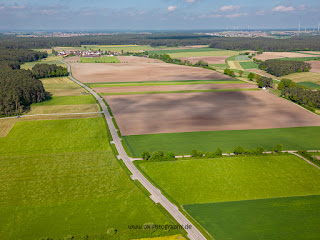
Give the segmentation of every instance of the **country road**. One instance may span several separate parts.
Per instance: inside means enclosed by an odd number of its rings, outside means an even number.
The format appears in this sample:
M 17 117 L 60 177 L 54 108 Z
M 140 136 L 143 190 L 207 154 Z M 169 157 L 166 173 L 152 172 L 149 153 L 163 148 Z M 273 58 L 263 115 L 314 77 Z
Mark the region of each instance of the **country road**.
M 106 105 L 102 98 L 93 90 L 74 78 L 71 73 L 71 69 L 70 65 L 62 60 L 59 60 L 67 65 L 70 79 L 84 88 L 94 96 L 99 103 L 108 125 L 116 148 L 119 154 L 119 158 L 122 159 L 127 168 L 129 169 L 132 174 L 131 177 L 134 180 L 138 180 L 148 191 L 151 195 L 150 197 L 154 202 L 162 205 L 173 217 L 181 226 L 192 226 L 185 229 L 187 233 L 190 240 L 204 240 L 206 239 L 198 229 L 180 212 L 177 206 L 172 203 L 162 194 L 160 190 L 151 184 L 135 166 L 125 151 L 122 144 L 112 120 L 112 118 L 109 113 Z

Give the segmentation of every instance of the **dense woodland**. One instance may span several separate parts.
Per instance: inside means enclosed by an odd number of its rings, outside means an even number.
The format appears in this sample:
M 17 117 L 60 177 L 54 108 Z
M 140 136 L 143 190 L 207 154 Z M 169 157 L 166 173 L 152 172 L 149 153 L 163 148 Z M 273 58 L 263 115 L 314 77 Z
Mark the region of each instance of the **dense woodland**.
M 56 77 L 67 76 L 68 74 L 67 68 L 62 67 L 54 64 L 36 64 L 32 69 L 32 73 L 34 77 L 39 79 L 40 78 Z
M 310 70 L 311 68 L 311 64 L 300 61 L 294 61 L 274 60 L 267 60 L 259 64 L 259 68 L 266 71 L 271 74 L 278 77 L 286 75 L 297 72 L 306 72 Z
M 275 51 L 317 50 L 320 50 L 320 36 L 302 36 L 285 39 L 261 38 L 239 38 L 215 37 L 204 35 L 199 35 L 183 33 L 179 34 L 171 34 L 119 34 L 104 36 L 85 36 L 61 38 L 57 37 L 51 37 L 45 38 L 5 36 L 0 36 L 0 48 L 24 48 L 28 49 L 43 48 L 51 48 L 56 46 L 67 47 L 81 47 L 81 45 L 111 45 L 132 44 L 158 46 L 197 45 L 209 45 L 213 48 L 236 50 L 252 50 Z
M 309 109 L 313 110 L 316 108 L 320 108 L 320 91 L 316 91 L 300 86 L 292 81 L 288 79 L 284 79 L 278 84 L 278 89 L 281 90 L 281 95 L 286 98 L 292 101 L 309 108 Z
M 33 103 L 44 101 L 45 99 L 49 97 L 45 91 L 43 85 L 41 81 L 33 77 L 31 71 L 27 70 L 15 69 L 14 70 L 9 67 L 1 67 L 0 70 L 0 115 L 10 116 L 18 114 L 22 112 L 26 106 L 28 106 Z

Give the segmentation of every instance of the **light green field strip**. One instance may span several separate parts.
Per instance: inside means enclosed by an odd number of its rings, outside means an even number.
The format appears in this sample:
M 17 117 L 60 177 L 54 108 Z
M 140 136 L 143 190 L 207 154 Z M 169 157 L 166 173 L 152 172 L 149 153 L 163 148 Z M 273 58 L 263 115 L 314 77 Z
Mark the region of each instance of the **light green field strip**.
M 206 92 L 220 92 L 239 91 L 259 91 L 262 89 L 255 88 L 252 88 L 248 89 L 219 89 L 201 90 L 192 90 L 174 91 L 160 91 L 142 92 L 128 92 L 110 93 L 98 93 L 103 96 L 112 95 L 128 95 L 147 94 L 156 94 L 175 93 L 187 93 Z
M 176 58 L 189 57 L 193 57 L 210 56 L 226 56 L 239 55 L 240 52 L 227 50 L 222 50 L 224 51 L 213 51 L 195 52 L 185 52 L 175 53 L 169 54 L 171 58 Z
M 90 113 L 99 112 L 100 110 L 99 105 L 97 104 L 78 104 L 76 105 L 54 105 L 36 106 L 32 106 L 31 111 L 29 111 L 25 113 L 26 115 L 45 114 L 64 113 Z
M 215 240 L 235 239 L 240 240 L 256 239 L 263 240 L 277 239 L 278 240 L 307 240 L 320 239 L 320 230 L 319 226 L 320 216 L 320 196 L 308 196 L 306 197 L 296 197 L 284 198 L 268 199 L 249 201 L 215 203 L 188 205 L 184 206 L 185 210 L 213 236 Z
M 143 151 L 147 151 L 151 153 L 157 151 L 172 151 L 181 156 L 181 153 L 188 154 L 195 148 L 204 152 L 208 151 L 209 152 L 215 151 L 217 148 L 221 148 L 223 152 L 233 152 L 234 148 L 240 145 L 246 149 L 253 149 L 258 146 L 262 146 L 269 151 L 277 144 L 282 144 L 285 150 L 313 149 L 315 150 L 320 149 L 320 127 L 300 127 L 296 128 L 283 128 L 271 129 L 249 130 L 221 131 L 193 132 L 139 135 L 125 136 L 123 137 L 134 157 L 140 157 Z M 242 141 L 239 143 L 239 138 Z
M 65 67 L 66 65 L 60 62 L 60 58 L 61 59 L 63 58 L 60 56 L 48 56 L 47 58 L 43 59 L 39 60 L 41 61 L 28 62 L 21 65 L 21 69 L 30 69 L 37 64 L 56 64 L 56 65 Z
M 90 95 L 86 95 L 82 96 L 53 96 L 52 99 L 43 102 L 32 104 L 31 107 L 36 106 L 40 106 L 59 105 L 68 105 L 87 104 L 95 104 L 96 102 L 94 98 Z
M 81 63 L 120 63 L 119 59 L 116 57 L 95 57 L 91 58 L 85 57 L 81 57 L 80 60 Z
M 320 54 L 319 56 L 313 57 L 305 57 L 289 58 L 280 58 L 276 60 L 294 61 L 307 61 L 320 60 Z
M 247 61 L 245 62 L 239 62 L 239 63 L 243 69 L 257 69 L 259 65 L 251 61 Z
M 209 81 L 211 80 L 200 81 L 202 80 L 196 81 L 192 81 L 174 82 L 170 81 L 162 82 L 163 81 L 155 82 L 141 82 L 129 83 L 131 82 L 120 84 L 115 83 L 99 84 L 100 83 L 86 84 L 92 88 L 107 87 L 118 87 L 137 86 L 152 86 L 171 85 L 188 85 L 207 84 L 230 84 L 239 83 L 243 83 L 245 82 L 241 81 L 235 79 L 233 80 L 220 80 L 222 81 L 215 80 Z
M 320 195 L 320 190 L 319 186 L 320 178 L 320 171 L 316 168 L 303 160 L 293 155 L 283 155 L 279 156 L 265 155 L 266 156 L 234 157 L 227 157 L 212 159 L 201 159 L 179 160 L 168 162 L 142 162 L 138 164 L 145 174 L 168 195 L 173 199 L 182 205 L 189 204 L 218 202 L 250 200 L 251 199 L 261 199 L 294 196 Z
M 153 54 L 157 54 L 159 55 L 166 54 L 185 53 L 200 53 L 204 52 L 219 51 L 226 51 L 222 49 L 208 48 L 210 47 L 203 47 L 205 48 L 201 48 L 185 49 L 174 49 L 170 50 L 165 49 L 161 50 L 148 51 L 148 53 Z

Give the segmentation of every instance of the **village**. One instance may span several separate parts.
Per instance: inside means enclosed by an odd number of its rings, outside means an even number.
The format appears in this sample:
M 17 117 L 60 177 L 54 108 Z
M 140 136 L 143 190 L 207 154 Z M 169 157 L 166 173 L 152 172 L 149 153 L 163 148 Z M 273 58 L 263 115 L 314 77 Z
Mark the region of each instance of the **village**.
M 73 50 L 67 51 L 63 50 L 61 51 L 56 53 L 58 57 L 59 56 L 64 56 L 62 57 L 71 56 L 79 56 L 83 57 L 92 58 L 104 56 L 110 56 L 108 57 L 118 56 L 123 54 L 123 52 L 105 51 L 94 51 L 88 50 L 84 51 L 80 50 Z

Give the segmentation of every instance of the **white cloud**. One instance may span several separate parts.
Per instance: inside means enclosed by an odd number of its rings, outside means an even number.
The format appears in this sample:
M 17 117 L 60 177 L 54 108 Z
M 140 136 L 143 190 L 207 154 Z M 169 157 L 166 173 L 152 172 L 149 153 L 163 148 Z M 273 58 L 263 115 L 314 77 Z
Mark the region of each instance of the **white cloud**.
M 25 6 L 21 6 L 16 5 L 9 7 L 12 9 L 24 9 L 27 7 Z
M 236 14 L 231 14 L 224 16 L 227 18 L 235 18 L 239 17 L 248 16 L 248 13 L 234 13 Z
M 185 0 L 186 3 L 193 3 L 198 0 Z
M 272 10 L 272 11 L 277 12 L 290 12 L 295 10 L 295 8 L 291 6 L 286 6 L 281 5 L 274 7 Z
M 202 19 L 207 18 L 217 18 L 224 17 L 220 14 L 212 14 L 206 15 L 208 14 L 204 14 L 198 17 Z
M 240 9 L 240 6 L 238 5 L 225 5 L 227 6 L 223 6 L 218 10 L 223 11 L 231 11 Z
M 261 15 L 265 15 L 265 11 L 263 10 L 261 10 L 257 12 L 256 15 L 263 16 Z
M 168 11 L 172 12 L 176 10 L 177 8 L 177 6 L 169 6 L 168 9 Z

